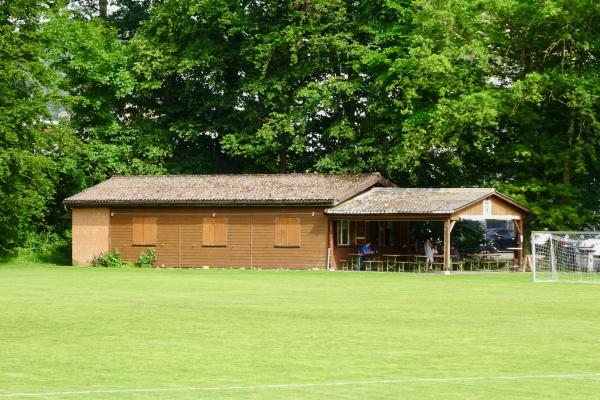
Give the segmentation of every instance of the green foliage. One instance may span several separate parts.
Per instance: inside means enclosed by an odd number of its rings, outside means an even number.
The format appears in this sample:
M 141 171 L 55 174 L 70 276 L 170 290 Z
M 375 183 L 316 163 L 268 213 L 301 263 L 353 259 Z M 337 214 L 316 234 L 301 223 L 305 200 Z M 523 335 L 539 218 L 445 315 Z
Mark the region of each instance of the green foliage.
M 150 248 L 147 252 L 142 252 L 138 258 L 135 263 L 135 266 L 139 268 L 151 268 L 155 267 L 156 259 L 156 252 L 155 248 Z
M 96 267 L 115 268 L 119 268 L 125 266 L 125 262 L 124 262 L 118 249 L 113 252 L 110 251 L 96 257 L 94 259 L 91 263 L 91 266 Z
M 29 232 L 26 239 L 21 248 L 18 248 L 16 254 L 19 259 L 33 261 L 63 265 L 71 265 L 71 240 L 70 231 L 66 231 L 65 233 L 59 232 L 55 229 L 48 229 L 50 230 L 38 232 Z
M 61 177 L 61 164 L 62 144 L 73 139 L 70 131 L 52 123 L 53 111 L 60 107 L 60 94 L 56 90 L 57 75 L 43 59 L 47 48 L 52 46 L 52 39 L 40 30 L 40 21 L 48 16 L 48 11 L 54 3 L 42 1 L 17 0 L 0 3 L 0 209 L 0 254 L 23 245 L 30 233 L 41 227 L 43 231 L 46 219 L 54 205 L 56 187 Z
M 61 203 L 65 197 L 115 174 L 210 173 L 319 171 L 356 172 L 377 170 L 400 185 L 429 187 L 452 186 L 494 186 L 529 206 L 532 212 L 531 228 L 576 229 L 600 225 L 600 119 L 600 5 L 591 0 L 550 0 L 540 3 L 505 0 L 375 0 L 367 2 L 340 0 L 298 0 L 261 2 L 173 0 L 126 0 L 116 3 L 105 20 L 98 17 L 97 1 L 14 0 L 0 3 L 0 208 L 0 254 L 22 247 L 32 233 L 50 231 L 60 235 L 69 227 Z

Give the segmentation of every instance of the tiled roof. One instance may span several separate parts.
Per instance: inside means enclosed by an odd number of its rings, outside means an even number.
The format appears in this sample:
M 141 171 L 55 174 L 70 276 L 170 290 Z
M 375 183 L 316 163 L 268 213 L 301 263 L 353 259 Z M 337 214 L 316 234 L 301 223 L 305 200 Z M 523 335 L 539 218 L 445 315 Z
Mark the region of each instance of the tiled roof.
M 385 188 L 377 187 L 327 210 L 327 214 L 450 214 L 478 200 L 493 194 L 499 194 L 492 188 L 441 188 L 435 189 L 413 188 Z
M 378 173 L 352 174 L 327 174 L 300 173 L 296 174 L 265 174 L 211 175 L 149 176 L 123 176 L 113 177 L 64 200 L 66 206 L 104 205 L 221 204 L 328 204 L 333 205 L 345 200 L 377 184 L 388 186 L 393 185 Z

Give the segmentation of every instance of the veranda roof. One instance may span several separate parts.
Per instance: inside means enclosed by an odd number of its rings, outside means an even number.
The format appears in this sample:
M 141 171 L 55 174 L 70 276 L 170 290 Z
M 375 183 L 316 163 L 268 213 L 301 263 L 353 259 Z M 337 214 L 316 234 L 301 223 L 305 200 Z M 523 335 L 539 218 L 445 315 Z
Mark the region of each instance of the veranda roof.
M 233 204 L 316 204 L 334 205 L 376 185 L 393 186 L 378 173 L 348 174 L 330 174 L 298 173 L 296 174 L 257 174 L 211 175 L 147 176 L 121 176 L 113 177 L 64 200 L 66 206 L 122 205 Z
M 325 211 L 331 215 L 387 215 L 391 214 L 420 215 L 445 215 L 452 214 L 491 195 L 495 195 L 523 210 L 527 210 L 511 199 L 499 193 L 493 188 L 408 188 L 386 187 L 376 187 Z

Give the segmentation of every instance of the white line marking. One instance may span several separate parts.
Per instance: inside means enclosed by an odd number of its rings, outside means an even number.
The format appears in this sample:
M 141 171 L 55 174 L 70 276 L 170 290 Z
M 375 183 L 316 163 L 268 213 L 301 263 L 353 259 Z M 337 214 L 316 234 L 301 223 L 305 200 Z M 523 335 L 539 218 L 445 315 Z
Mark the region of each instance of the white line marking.
M 262 385 L 201 387 L 161 388 L 123 388 L 69 391 L 45 392 L 17 393 L 0 393 L 0 398 L 21 397 L 43 397 L 77 395 L 94 394 L 139 393 L 180 392 L 205 391 L 230 391 L 264 389 L 308 388 L 316 387 L 387 384 L 410 383 L 425 383 L 474 381 L 491 380 L 523 380 L 546 379 L 577 379 L 600 380 L 600 373 L 579 373 L 575 374 L 524 375 L 518 376 L 490 376 L 468 377 L 439 377 L 405 378 L 385 380 L 359 381 L 346 381 L 315 383 L 266 384 Z

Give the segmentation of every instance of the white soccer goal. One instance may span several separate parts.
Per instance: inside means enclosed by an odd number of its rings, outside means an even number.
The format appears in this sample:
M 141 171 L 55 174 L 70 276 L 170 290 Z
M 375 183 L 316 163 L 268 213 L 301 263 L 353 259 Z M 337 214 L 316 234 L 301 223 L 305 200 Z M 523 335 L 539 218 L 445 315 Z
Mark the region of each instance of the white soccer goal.
M 534 282 L 577 282 L 600 283 L 600 232 L 562 232 L 534 231 L 531 237 L 532 261 L 532 273 Z

